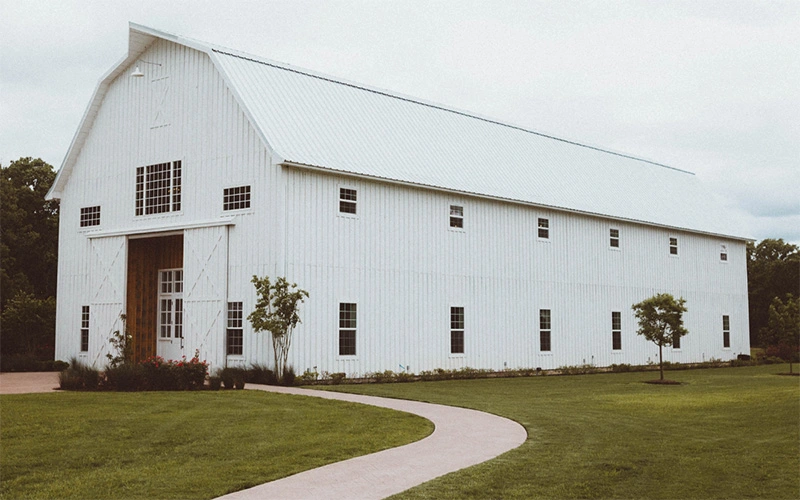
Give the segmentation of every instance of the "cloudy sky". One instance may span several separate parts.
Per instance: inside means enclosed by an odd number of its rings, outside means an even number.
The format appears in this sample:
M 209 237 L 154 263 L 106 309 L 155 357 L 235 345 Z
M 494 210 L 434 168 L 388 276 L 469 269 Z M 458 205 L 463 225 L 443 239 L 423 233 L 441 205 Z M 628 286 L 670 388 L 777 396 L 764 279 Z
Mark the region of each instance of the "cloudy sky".
M 696 173 L 742 220 L 743 234 L 758 239 L 770 237 L 800 243 L 800 1 L 474 1 L 254 1 L 0 0 L 0 164 L 25 156 L 39 157 L 59 168 L 99 78 L 127 53 L 128 21 L 474 112 L 563 138 L 620 151 Z

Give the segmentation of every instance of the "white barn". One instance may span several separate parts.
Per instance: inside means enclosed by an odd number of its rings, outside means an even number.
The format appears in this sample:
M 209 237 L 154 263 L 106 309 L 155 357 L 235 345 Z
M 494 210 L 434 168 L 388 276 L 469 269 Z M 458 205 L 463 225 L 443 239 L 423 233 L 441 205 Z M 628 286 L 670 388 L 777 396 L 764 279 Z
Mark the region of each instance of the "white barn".
M 662 291 L 687 299 L 686 325 L 690 333 L 677 348 L 665 350 L 665 359 L 677 362 L 728 359 L 749 351 L 745 239 L 693 174 L 641 159 L 561 139 L 453 109 L 132 24 L 128 54 L 101 79 L 48 196 L 61 201 L 56 357 L 105 366 L 109 338 L 126 313 L 138 360 L 157 354 L 168 358 L 191 357 L 196 350 L 215 367 L 273 363 L 270 339 L 252 331 L 246 318 L 256 303 L 252 275 L 285 276 L 309 292 L 288 360 L 299 373 L 308 368 L 354 376 L 385 370 L 417 372 L 437 368 L 547 368 L 588 363 L 599 366 L 657 361 L 657 347 L 637 335 L 631 305 Z

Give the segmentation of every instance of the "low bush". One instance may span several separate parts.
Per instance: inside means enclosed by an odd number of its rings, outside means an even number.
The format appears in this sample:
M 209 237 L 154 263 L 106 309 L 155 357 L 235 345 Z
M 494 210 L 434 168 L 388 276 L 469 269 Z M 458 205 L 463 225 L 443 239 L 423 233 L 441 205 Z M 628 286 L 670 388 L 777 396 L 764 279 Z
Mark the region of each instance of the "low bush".
M 112 367 L 107 367 L 105 374 L 105 383 L 104 388 L 110 390 L 127 392 L 140 390 L 145 386 L 144 382 L 143 371 L 139 365 L 129 364 L 122 364 Z
M 295 384 L 296 376 L 293 366 L 290 365 L 285 368 L 283 378 L 281 381 L 281 385 L 288 386 L 292 386 Z
M 99 389 L 101 379 L 100 372 L 93 368 L 85 365 L 77 359 L 72 358 L 69 364 L 70 366 L 59 374 L 59 382 L 61 390 L 86 390 L 90 391 Z
M 252 364 L 245 374 L 245 382 L 249 383 L 271 385 L 277 385 L 277 379 L 273 371 L 267 368 L 266 366 L 258 364 Z
M 62 371 L 68 367 L 69 363 L 59 360 L 41 360 L 38 356 L 27 354 L 14 354 L 0 357 L 0 371 L 5 372 L 43 372 Z
M 221 379 L 222 385 L 227 389 L 243 389 L 245 386 L 245 382 L 247 375 L 247 370 L 243 368 L 233 367 L 226 367 L 219 371 L 217 376 Z

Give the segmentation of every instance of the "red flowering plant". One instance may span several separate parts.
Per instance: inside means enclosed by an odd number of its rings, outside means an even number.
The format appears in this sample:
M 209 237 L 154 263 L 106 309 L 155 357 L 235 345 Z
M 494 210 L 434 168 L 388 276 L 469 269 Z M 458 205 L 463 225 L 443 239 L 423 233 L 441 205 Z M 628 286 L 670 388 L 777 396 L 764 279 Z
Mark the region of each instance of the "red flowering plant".
M 198 389 L 202 387 L 208 372 L 208 362 L 199 360 L 199 350 L 196 350 L 193 358 L 187 360 L 186 355 L 178 360 L 166 360 L 162 357 L 158 356 L 149 357 L 139 363 L 142 370 L 144 390 L 187 390 Z

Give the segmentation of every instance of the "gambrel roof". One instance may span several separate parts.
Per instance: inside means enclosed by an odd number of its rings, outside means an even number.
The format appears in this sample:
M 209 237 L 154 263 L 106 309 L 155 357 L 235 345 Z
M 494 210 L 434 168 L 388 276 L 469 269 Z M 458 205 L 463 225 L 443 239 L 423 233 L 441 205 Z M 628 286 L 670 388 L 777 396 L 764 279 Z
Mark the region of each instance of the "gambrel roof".
M 741 239 L 740 230 L 694 174 L 638 158 L 558 138 L 480 116 L 377 89 L 224 48 L 173 35 L 131 23 L 129 53 L 101 80 L 49 195 L 58 198 L 109 84 L 136 62 L 140 54 L 158 37 L 208 53 L 259 135 L 283 165 L 324 170 L 483 197 L 686 230 Z

